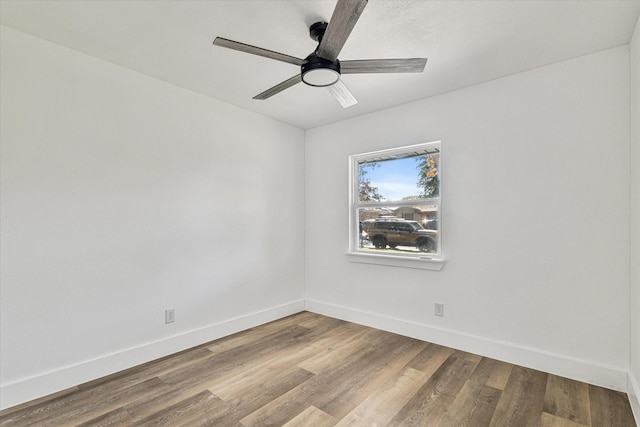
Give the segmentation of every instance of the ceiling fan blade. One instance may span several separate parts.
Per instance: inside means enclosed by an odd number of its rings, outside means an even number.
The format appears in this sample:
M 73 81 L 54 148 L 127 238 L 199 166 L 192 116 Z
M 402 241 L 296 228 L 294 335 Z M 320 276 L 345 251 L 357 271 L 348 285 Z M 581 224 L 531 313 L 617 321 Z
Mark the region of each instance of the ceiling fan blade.
M 253 99 L 260 100 L 265 100 L 274 95 L 302 81 L 301 75 L 299 74 L 287 80 L 253 97 Z
M 276 52 L 261 48 L 235 41 L 219 37 L 217 37 L 213 42 L 214 45 L 248 53 L 288 63 L 299 66 L 303 64 L 303 60 L 292 56 Z
M 407 58 L 405 59 L 384 59 L 362 60 L 349 60 L 340 62 L 341 74 L 377 73 L 419 73 L 423 72 L 428 58 Z
M 338 1 L 323 37 L 318 48 L 317 55 L 331 61 L 335 61 L 361 14 L 367 4 L 367 0 L 338 0 Z
M 336 99 L 340 103 L 343 108 L 348 108 L 358 103 L 355 98 L 341 80 L 338 80 L 335 84 L 326 87 L 329 91 Z

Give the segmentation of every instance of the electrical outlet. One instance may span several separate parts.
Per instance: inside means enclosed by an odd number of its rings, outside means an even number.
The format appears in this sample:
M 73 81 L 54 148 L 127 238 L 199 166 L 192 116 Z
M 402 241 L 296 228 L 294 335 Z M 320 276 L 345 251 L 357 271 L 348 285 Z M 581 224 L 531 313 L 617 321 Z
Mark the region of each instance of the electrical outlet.
M 175 309 L 166 309 L 165 312 L 165 324 L 171 323 L 175 322 Z
M 442 317 L 444 316 L 444 304 L 440 303 L 435 303 L 435 310 L 434 314 L 437 316 Z

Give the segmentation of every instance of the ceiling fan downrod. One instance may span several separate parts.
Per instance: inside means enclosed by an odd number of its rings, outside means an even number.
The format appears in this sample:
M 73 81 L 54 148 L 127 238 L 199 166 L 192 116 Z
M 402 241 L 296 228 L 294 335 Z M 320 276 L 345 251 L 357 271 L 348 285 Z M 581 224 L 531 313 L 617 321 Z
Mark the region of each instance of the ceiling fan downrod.
M 318 45 L 321 41 L 323 36 L 324 36 L 328 24 L 329 23 L 320 21 L 313 24 L 309 27 L 310 36 L 314 41 L 318 42 Z

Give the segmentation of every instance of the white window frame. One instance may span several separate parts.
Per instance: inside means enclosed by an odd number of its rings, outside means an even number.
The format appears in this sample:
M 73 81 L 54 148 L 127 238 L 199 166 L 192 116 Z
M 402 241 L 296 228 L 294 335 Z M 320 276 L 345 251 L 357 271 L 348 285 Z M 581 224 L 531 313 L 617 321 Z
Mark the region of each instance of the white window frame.
M 349 248 L 347 255 L 349 261 L 363 263 L 433 270 L 441 270 L 444 265 L 444 259 L 442 247 L 442 176 L 441 172 L 442 164 L 441 140 L 419 144 L 353 155 L 349 156 Z M 412 255 L 401 255 L 359 250 L 360 231 L 358 213 L 358 208 L 375 206 L 384 207 L 395 207 L 433 204 L 435 202 L 438 206 L 438 254 Z M 431 198 L 395 201 L 365 202 L 359 202 L 359 164 L 364 161 L 373 161 L 410 154 L 415 154 L 438 148 L 439 156 L 439 164 L 440 193 L 437 198 Z

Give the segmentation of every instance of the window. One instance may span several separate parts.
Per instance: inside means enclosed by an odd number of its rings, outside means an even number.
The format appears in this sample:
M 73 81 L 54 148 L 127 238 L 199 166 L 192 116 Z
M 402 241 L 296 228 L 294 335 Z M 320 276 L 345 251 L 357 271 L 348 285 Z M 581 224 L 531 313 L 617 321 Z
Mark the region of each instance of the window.
M 442 258 L 440 218 L 441 202 L 441 164 L 440 141 L 350 156 L 350 256 L 353 261 L 434 269 L 442 269 Z

